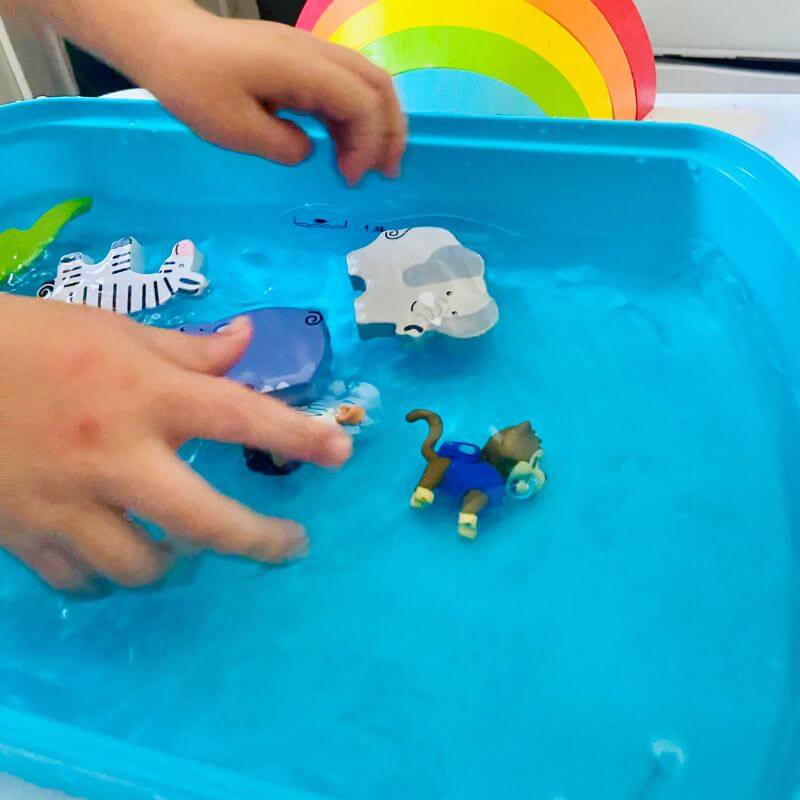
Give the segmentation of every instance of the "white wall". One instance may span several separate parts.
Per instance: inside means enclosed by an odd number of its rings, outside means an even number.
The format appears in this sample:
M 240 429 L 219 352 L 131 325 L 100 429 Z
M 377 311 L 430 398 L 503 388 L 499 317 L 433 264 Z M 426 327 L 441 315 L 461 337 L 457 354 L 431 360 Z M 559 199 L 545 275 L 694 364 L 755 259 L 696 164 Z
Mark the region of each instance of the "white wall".
M 734 68 L 707 67 L 703 65 L 659 62 L 657 66 L 659 94 L 668 93 L 708 93 L 712 94 L 729 93 L 765 94 L 780 93 L 800 94 L 800 73 L 795 74 Z
M 43 25 L 36 27 L 29 20 L 5 19 L 5 26 L 18 60 L 23 70 L 26 82 L 33 96 L 50 95 L 67 95 L 76 94 L 77 90 L 67 58 L 60 40 L 51 29 Z
M 635 0 L 650 33 L 657 54 L 719 57 L 742 56 L 782 58 L 800 58 L 800 0 Z
M 20 96 L 17 85 L 9 69 L 3 53 L 0 51 L 0 104 L 10 102 L 14 100 L 20 99 Z
M 2 17 L 0 17 L 0 104 L 20 99 L 23 95 L 20 88 L 17 76 L 19 72 L 19 68 L 16 62 L 16 55 L 12 49 L 10 40 Z

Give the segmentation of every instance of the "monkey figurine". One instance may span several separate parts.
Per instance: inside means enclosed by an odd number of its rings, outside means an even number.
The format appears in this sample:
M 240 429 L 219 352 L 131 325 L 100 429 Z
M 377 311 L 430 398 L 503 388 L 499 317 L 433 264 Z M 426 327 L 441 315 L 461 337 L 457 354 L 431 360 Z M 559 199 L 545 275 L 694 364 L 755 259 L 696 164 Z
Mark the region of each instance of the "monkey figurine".
M 411 498 L 411 506 L 419 509 L 427 507 L 434 501 L 435 491 L 440 489 L 461 501 L 461 507 L 458 519 L 458 534 L 469 539 L 476 538 L 478 515 L 489 505 L 500 504 L 506 495 L 519 499 L 527 499 L 543 487 L 546 477 L 539 464 L 544 454 L 541 441 L 528 421 L 503 429 L 492 435 L 483 448 L 470 443 L 447 441 L 435 449 L 443 433 L 443 424 L 439 415 L 429 410 L 413 410 L 405 418 L 411 423 L 421 420 L 428 422 L 429 432 L 420 450 L 428 463 Z

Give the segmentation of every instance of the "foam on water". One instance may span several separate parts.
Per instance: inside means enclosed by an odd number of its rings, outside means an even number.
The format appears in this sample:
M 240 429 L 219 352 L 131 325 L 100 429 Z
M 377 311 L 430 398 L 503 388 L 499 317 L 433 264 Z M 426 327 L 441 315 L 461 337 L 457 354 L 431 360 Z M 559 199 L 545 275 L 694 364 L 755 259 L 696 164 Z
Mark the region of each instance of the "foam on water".
M 386 418 L 370 437 L 359 438 L 352 462 L 336 474 L 307 466 L 285 479 L 248 473 L 238 448 L 203 442 L 186 448 L 195 466 L 218 487 L 263 511 L 299 518 L 314 540 L 308 560 L 284 569 L 269 569 L 206 555 L 161 589 L 142 593 L 118 592 L 99 602 L 76 603 L 49 592 L 8 560 L 0 564 L 0 684 L 3 704 L 258 777 L 344 798 L 667 798 L 758 798 L 790 675 L 793 577 L 781 455 L 791 404 L 773 354 L 744 292 L 723 260 L 699 245 L 693 263 L 658 265 L 644 276 L 618 267 L 619 240 L 599 237 L 580 249 L 592 257 L 575 261 L 569 248 L 449 219 L 463 244 L 482 253 L 502 318 L 494 331 L 477 341 L 379 339 L 359 341 L 343 255 L 375 234 L 341 229 L 308 229 L 260 218 L 255 234 L 228 218 L 227 233 L 198 243 L 207 255 L 211 288 L 204 299 L 179 299 L 149 316 L 162 326 L 218 317 L 270 303 L 320 307 L 330 323 L 338 376 L 373 382 L 382 389 Z M 538 497 L 485 516 L 477 541 L 463 542 L 455 534 L 456 508 L 445 500 L 422 513 L 407 504 L 424 463 L 418 451 L 424 431 L 402 419 L 415 406 L 438 410 L 451 437 L 482 442 L 494 428 L 530 419 L 543 438 L 549 484 Z M 14 288 L 30 292 L 54 271 L 57 256 L 87 243 L 66 241 Z M 139 236 L 155 268 L 173 241 L 155 226 Z M 123 231 L 96 228 L 97 255 Z

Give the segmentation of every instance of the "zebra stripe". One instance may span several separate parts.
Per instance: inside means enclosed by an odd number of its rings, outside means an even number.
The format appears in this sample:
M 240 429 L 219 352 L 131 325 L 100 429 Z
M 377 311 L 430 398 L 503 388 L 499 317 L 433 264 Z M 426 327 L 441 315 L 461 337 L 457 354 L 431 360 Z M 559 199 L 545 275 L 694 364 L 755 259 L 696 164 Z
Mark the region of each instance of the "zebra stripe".
M 102 262 L 96 264 L 79 253 L 70 254 L 61 259 L 55 280 L 47 293 L 39 295 L 70 303 L 79 303 L 126 314 L 159 307 L 182 291 L 191 295 L 201 293 L 208 283 L 201 272 L 203 256 L 190 242 L 182 242 L 174 247 L 168 261 L 164 261 L 158 273 L 144 272 L 144 262 L 140 245 L 133 238 L 119 241 Z

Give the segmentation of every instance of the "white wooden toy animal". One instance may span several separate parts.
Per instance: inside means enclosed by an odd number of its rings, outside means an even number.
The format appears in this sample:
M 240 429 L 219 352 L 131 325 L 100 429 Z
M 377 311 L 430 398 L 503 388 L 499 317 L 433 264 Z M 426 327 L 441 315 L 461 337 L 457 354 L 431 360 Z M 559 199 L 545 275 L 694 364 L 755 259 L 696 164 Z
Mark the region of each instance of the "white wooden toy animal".
M 489 294 L 484 278 L 484 262 L 480 255 L 462 245 L 451 232 L 434 226 L 384 231 L 368 246 L 347 255 L 348 270 L 354 287 L 365 290 L 354 302 L 356 320 L 362 337 L 397 334 L 418 337 L 430 331 L 458 338 L 469 338 L 482 335 L 496 324 L 499 314 L 497 305 Z
M 55 280 L 42 284 L 37 296 L 69 303 L 86 305 L 113 311 L 120 314 L 130 314 L 146 309 L 154 309 L 166 303 L 180 292 L 195 295 L 202 293 L 209 283 L 202 273 L 203 255 L 190 240 L 184 240 L 177 243 L 168 258 L 156 273 L 146 273 L 142 248 L 138 241 L 130 236 L 114 242 L 106 257 L 97 264 L 82 253 L 71 253 L 61 258 Z

